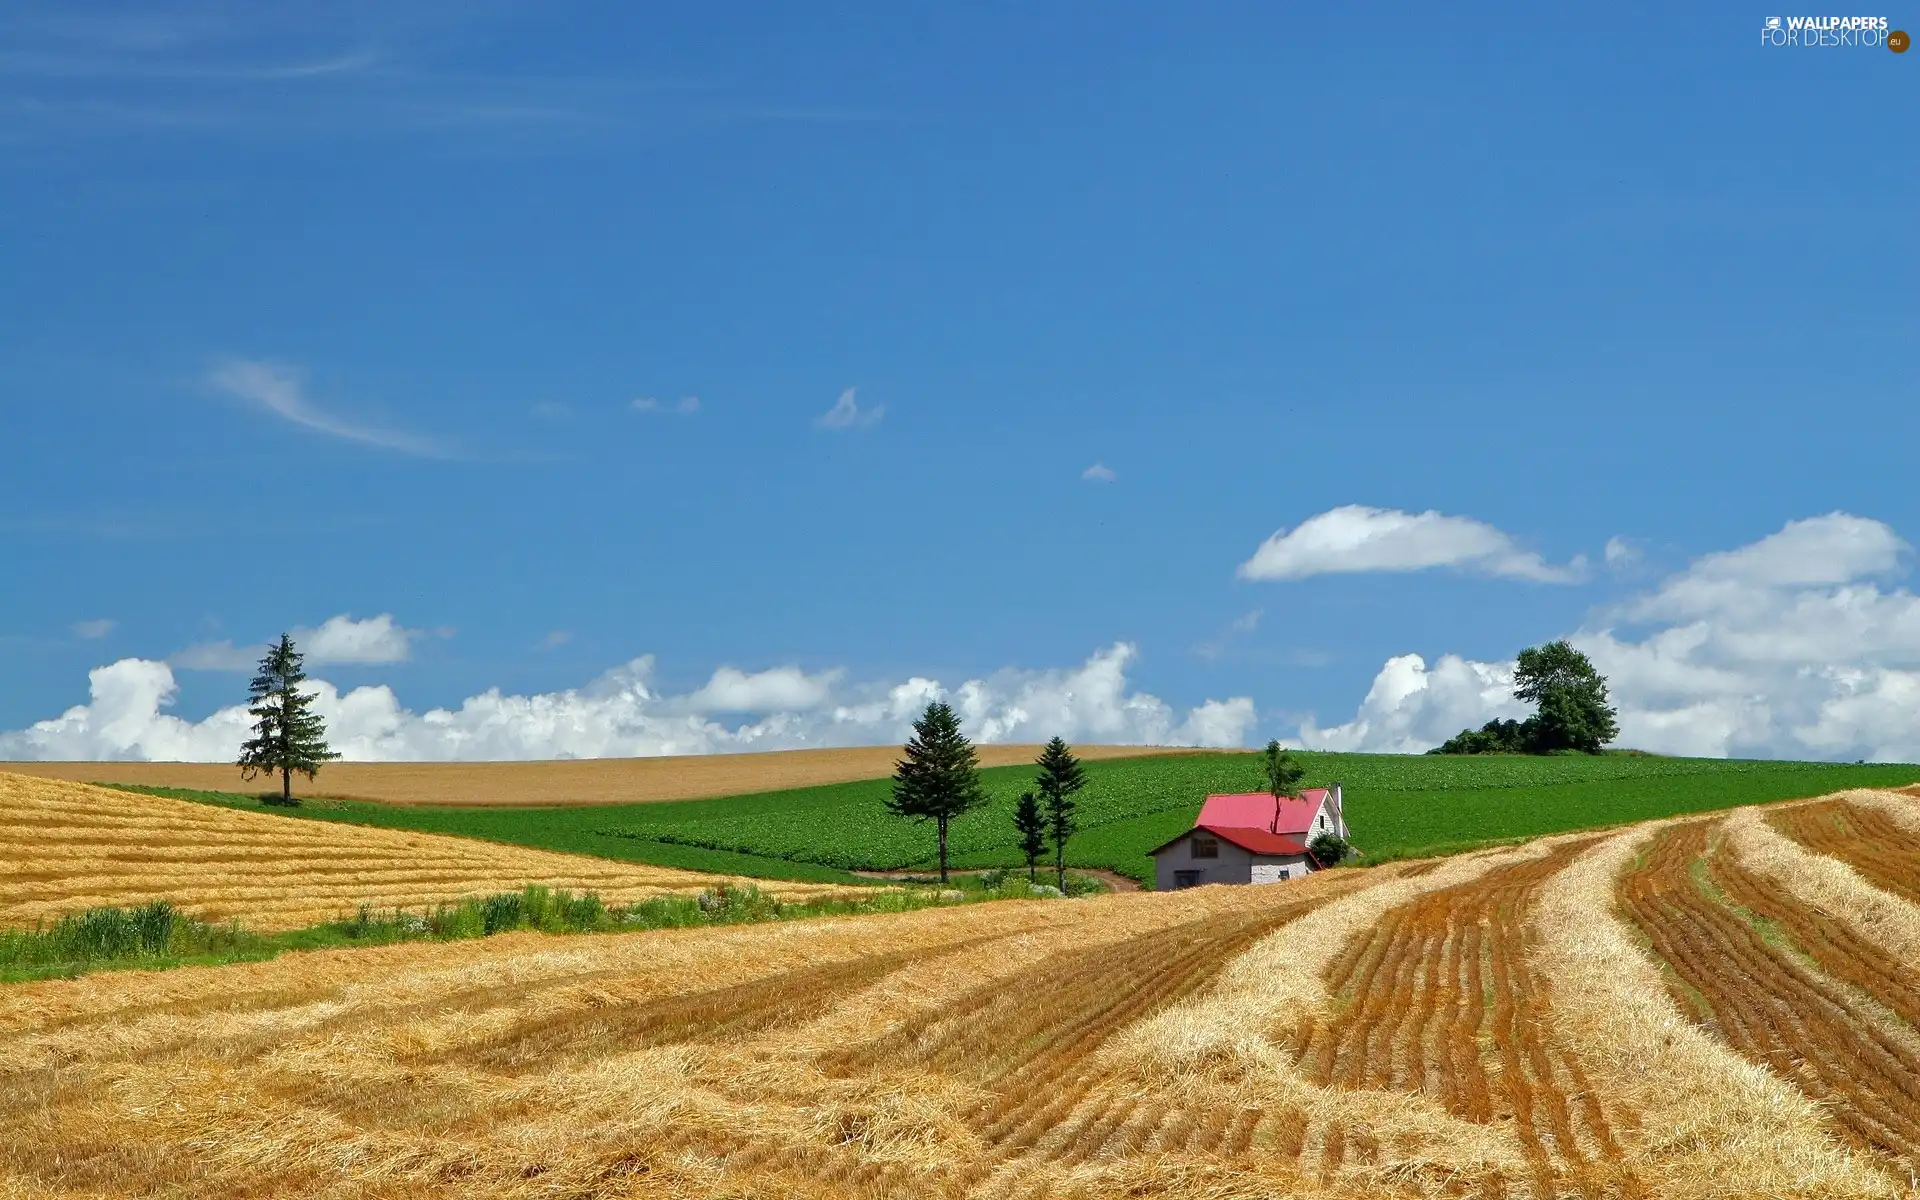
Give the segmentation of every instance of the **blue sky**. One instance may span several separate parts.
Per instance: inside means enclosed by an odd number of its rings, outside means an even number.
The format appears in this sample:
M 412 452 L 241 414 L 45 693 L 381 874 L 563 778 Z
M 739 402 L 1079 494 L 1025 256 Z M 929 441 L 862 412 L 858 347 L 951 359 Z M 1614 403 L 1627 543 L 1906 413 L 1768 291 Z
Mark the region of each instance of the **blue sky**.
M 1920 104 L 1920 57 L 1871 48 L 1762 48 L 1762 8 L 1486 9 L 1469 22 L 1433 6 L 1283 12 L 1274 5 L 492 6 L 339 6 L 298 18 L 241 6 L 13 6 L 0 19 L 0 379 L 8 467 L 0 494 L 0 730 L 20 731 L 89 700 L 89 671 L 127 660 L 168 665 L 131 692 L 194 724 L 241 696 L 245 676 L 214 667 L 279 631 L 352 618 L 314 673 L 340 688 L 385 688 L 385 722 L 479 696 L 626 696 L 676 737 L 562 743 L 530 735 L 493 754 L 719 748 L 892 737 L 898 717 L 827 719 L 913 679 L 985 682 L 981 724 L 1043 739 L 1041 711 L 1085 740 L 1208 729 L 1220 739 L 1399 749 L 1503 710 L 1501 667 L 1524 644 L 1574 634 L 1609 668 L 1638 743 L 1698 752 L 1920 758 L 1920 611 L 1905 583 L 1915 534 L 1916 160 L 1905 148 Z M 93 712 L 62 735 L 0 741 L 11 754 L 164 755 L 161 738 L 113 741 L 96 679 Z M 1242 577 L 1263 541 L 1304 526 L 1323 541 L 1286 543 L 1283 578 Z M 1082 666 L 1118 645 L 1125 680 L 1099 713 Z M 712 697 L 721 667 L 762 682 L 733 709 Z M 1163 703 L 1172 723 L 1127 724 L 1127 696 Z M 410 741 L 392 726 L 383 754 L 479 753 Z M 1189 709 L 1239 698 L 1235 712 L 1193 725 Z M 1471 524 L 1394 524 L 1430 511 Z

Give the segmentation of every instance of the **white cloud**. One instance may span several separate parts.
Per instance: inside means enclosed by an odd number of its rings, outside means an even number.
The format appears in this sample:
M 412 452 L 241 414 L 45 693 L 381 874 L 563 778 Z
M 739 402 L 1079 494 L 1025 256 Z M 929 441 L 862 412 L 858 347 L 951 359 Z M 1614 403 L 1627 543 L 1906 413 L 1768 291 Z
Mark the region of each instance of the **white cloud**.
M 1429 511 L 1419 514 L 1347 504 L 1309 518 L 1291 530 L 1281 530 L 1269 537 L 1237 572 L 1242 579 L 1289 580 L 1330 573 L 1414 571 L 1448 566 L 1475 574 L 1550 583 L 1574 583 L 1585 577 L 1585 560 L 1578 558 L 1564 567 L 1547 564 L 1539 555 L 1522 549 L 1509 535 L 1481 521 Z
M 1100 483 L 1113 483 L 1117 478 L 1116 472 L 1101 462 L 1097 462 L 1083 470 L 1081 478 L 1086 481 Z
M 560 421 L 571 417 L 571 408 L 564 403 L 552 401 L 542 401 L 533 405 L 529 411 L 529 415 L 535 419 L 549 421 Z
M 412 641 L 422 635 L 420 631 L 400 627 L 390 613 L 361 620 L 342 614 L 329 618 L 317 628 L 297 627 L 287 632 L 309 665 L 336 663 L 378 664 L 406 661 L 411 657 Z M 236 647 L 231 640 L 196 644 L 168 657 L 167 662 L 174 668 L 217 671 L 252 670 L 266 650 L 266 643 Z M 440 636 L 451 636 L 451 630 L 442 630 Z
M 840 672 L 830 671 L 810 676 L 796 667 L 781 667 L 750 674 L 730 666 L 722 666 L 715 671 L 707 684 L 688 697 L 688 706 L 698 712 L 728 712 L 759 713 L 812 710 L 825 703 Z
M 388 663 L 405 661 L 411 656 L 411 642 L 420 632 L 399 627 L 391 613 L 361 620 L 342 614 L 330 618 L 316 629 L 299 628 L 289 634 L 308 661 L 315 664 L 338 663 Z
M 72 633 L 77 637 L 89 640 L 96 640 L 106 637 L 117 625 L 116 620 L 103 618 L 75 622 L 71 627 Z
M 816 427 L 835 430 L 870 427 L 881 420 L 885 412 L 885 405 L 879 405 L 863 410 L 856 403 L 856 389 L 847 387 L 828 411 L 815 418 L 814 423 Z
M 701 411 L 701 402 L 697 396 L 687 396 L 669 405 L 653 397 L 635 398 L 631 403 L 631 407 L 634 411 L 651 414 L 693 415 Z
M 1495 717 L 1522 717 L 1529 709 L 1512 698 L 1512 665 L 1471 662 L 1452 655 L 1443 656 L 1430 671 L 1421 655 L 1407 654 L 1389 659 L 1376 677 L 1352 722 L 1322 729 L 1309 720 L 1300 728 L 1299 743 L 1309 749 L 1390 753 L 1423 753 L 1469 725 L 1476 727 Z
M 1638 565 L 1642 558 L 1642 552 L 1638 546 L 1623 536 L 1613 536 L 1604 544 L 1603 559 L 1608 568 L 1614 570 L 1626 570 Z
M 1882 523 L 1837 513 L 1796 522 L 1743 548 L 1703 556 L 1642 598 L 1607 613 L 1569 638 L 1607 675 L 1620 718 L 1620 745 L 1673 754 L 1920 762 L 1920 596 L 1862 580 L 1897 569 L 1907 545 Z M 1303 744 L 1345 749 L 1411 750 L 1428 748 L 1461 729 L 1524 711 L 1507 694 L 1512 664 L 1473 662 L 1447 655 L 1431 673 L 1417 654 L 1388 661 L 1351 722 L 1323 729 L 1309 722 L 1300 730 Z
M 300 426 L 336 437 L 417 456 L 443 458 L 451 456 L 448 450 L 435 441 L 417 435 L 353 423 L 314 407 L 304 396 L 304 376 L 295 368 L 267 362 L 233 359 L 215 366 L 207 380 L 220 390 L 265 409 Z
M 537 645 L 536 649 L 547 650 L 556 648 L 572 641 L 573 635 L 569 630 L 553 630 L 546 634 Z
M 946 699 L 958 709 L 968 734 L 980 742 L 1040 741 L 1057 734 L 1071 741 L 1243 746 L 1257 716 L 1250 699 L 1209 700 L 1181 716 L 1156 697 L 1128 689 L 1125 670 L 1137 651 L 1122 642 L 1093 655 L 1078 667 L 1037 671 L 1010 670 L 950 687 L 921 676 L 897 683 L 840 684 L 837 671 L 810 676 L 790 666 L 752 674 L 721 667 L 700 690 L 681 696 L 659 694 L 650 683 L 654 661 L 645 656 L 608 672 L 583 688 L 533 695 L 505 695 L 496 689 L 469 698 L 456 709 L 407 710 L 388 686 L 360 687 L 342 695 L 330 682 L 314 680 L 315 709 L 328 723 L 329 741 L 349 760 L 434 761 L 692 754 L 797 747 L 900 743 L 909 735 L 912 721 L 930 700 Z M 90 673 L 91 701 L 25 730 L 0 735 L 0 759 L 123 759 L 232 760 L 248 726 L 245 708 L 237 705 L 193 723 L 166 713 L 178 690 L 168 664 L 126 658 Z M 750 718 L 726 723 L 712 713 L 745 710 Z

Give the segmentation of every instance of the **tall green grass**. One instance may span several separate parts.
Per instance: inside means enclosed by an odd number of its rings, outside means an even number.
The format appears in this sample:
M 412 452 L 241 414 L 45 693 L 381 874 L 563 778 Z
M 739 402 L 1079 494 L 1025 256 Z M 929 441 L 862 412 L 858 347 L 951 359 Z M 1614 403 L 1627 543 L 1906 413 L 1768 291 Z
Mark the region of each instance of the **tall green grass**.
M 913 911 L 930 907 L 991 900 L 1057 895 L 1049 889 L 1030 889 L 1024 879 L 1001 878 L 991 887 L 948 888 L 898 887 L 851 898 L 788 903 L 754 885 L 723 885 L 692 896 L 658 896 L 627 905 L 605 905 L 598 895 L 530 886 L 522 891 L 467 898 L 420 911 L 361 909 L 340 920 L 282 933 L 255 933 L 238 921 L 211 923 L 196 919 L 163 899 L 135 908 L 96 908 L 26 928 L 0 929 L 0 982 L 69 977 L 101 969 L 151 969 L 265 960 L 287 951 L 481 938 L 520 930 L 558 934 L 623 932 Z

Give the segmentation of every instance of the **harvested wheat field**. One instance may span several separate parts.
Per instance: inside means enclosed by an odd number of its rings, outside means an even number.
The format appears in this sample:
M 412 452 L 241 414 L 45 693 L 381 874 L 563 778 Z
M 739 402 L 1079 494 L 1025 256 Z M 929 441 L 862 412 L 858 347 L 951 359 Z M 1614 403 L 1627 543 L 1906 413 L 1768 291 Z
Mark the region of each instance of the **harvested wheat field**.
M 239 917 L 260 932 L 296 928 L 339 917 L 361 906 L 419 908 L 467 896 L 519 889 L 528 884 L 598 892 L 606 901 L 622 903 L 670 892 L 694 893 L 719 881 L 715 876 L 437 835 L 409 833 L 253 813 L 84 785 L 0 773 L 0 926 L 19 925 L 99 906 L 123 906 L 164 898 L 203 918 Z M 844 889 L 802 884 L 765 884 L 765 889 L 795 899 Z
M 284 956 L 268 963 L 19 985 L 0 990 L 0 1195 L 1021 1198 L 1028 1197 L 1855 1197 L 1908 1195 L 1920 1150 L 1920 911 L 1906 893 L 1920 859 L 1915 800 L 1891 793 L 1851 793 L 1819 801 L 1554 838 L 1445 860 L 1326 872 L 1287 884 L 949 907 L 894 915 L 568 938 L 537 935 Z
M 901 751 L 897 745 L 714 755 L 514 762 L 375 763 L 330 763 L 309 790 L 319 796 L 401 804 L 539 806 L 618 804 L 709 798 L 882 778 L 891 774 Z M 221 763 L 89 762 L 0 762 L 0 771 L 81 782 L 115 783 L 245 793 L 259 791 L 264 784 L 244 781 L 237 766 Z M 982 767 L 1031 764 L 1042 747 L 1037 745 L 985 744 L 976 747 Z M 1075 746 L 1075 754 L 1085 761 L 1194 752 L 1189 749 L 1133 746 Z

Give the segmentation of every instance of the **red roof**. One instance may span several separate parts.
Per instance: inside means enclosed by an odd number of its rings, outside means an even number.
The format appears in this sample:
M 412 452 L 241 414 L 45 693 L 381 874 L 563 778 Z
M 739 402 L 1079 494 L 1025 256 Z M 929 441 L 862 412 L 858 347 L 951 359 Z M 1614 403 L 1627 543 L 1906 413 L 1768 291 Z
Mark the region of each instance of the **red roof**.
M 1303 855 L 1308 853 L 1307 848 L 1296 839 L 1264 830 L 1200 825 L 1193 832 L 1204 830 L 1256 854 L 1273 855 Z
M 1218 827 L 1201 825 L 1183 832 L 1176 837 L 1151 850 L 1149 854 L 1157 854 L 1194 833 L 1208 833 L 1257 854 L 1270 855 L 1301 855 L 1310 853 L 1299 840 L 1263 830 L 1224 826 Z
M 1269 793 L 1223 794 L 1207 796 L 1195 825 L 1215 829 L 1257 830 L 1270 833 L 1303 835 L 1308 832 L 1327 795 L 1327 789 L 1316 788 L 1304 790 L 1299 797 L 1282 797 L 1278 801 Z

